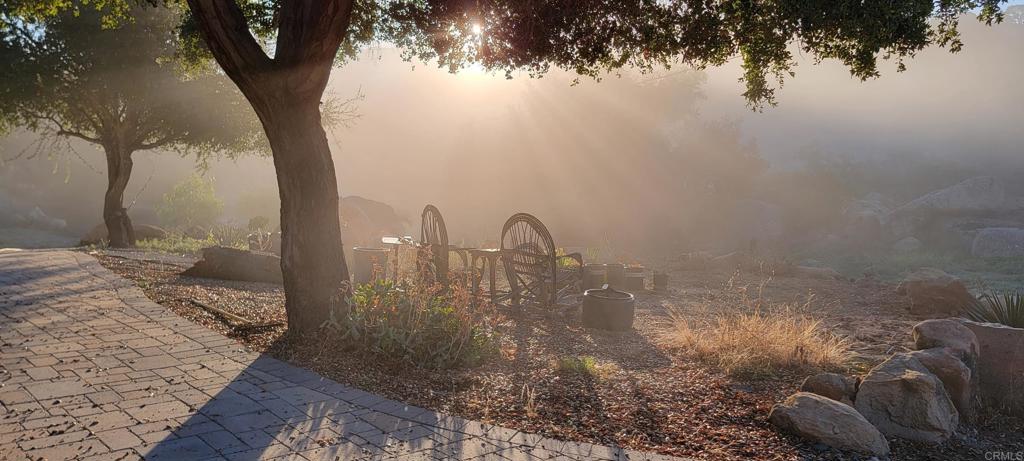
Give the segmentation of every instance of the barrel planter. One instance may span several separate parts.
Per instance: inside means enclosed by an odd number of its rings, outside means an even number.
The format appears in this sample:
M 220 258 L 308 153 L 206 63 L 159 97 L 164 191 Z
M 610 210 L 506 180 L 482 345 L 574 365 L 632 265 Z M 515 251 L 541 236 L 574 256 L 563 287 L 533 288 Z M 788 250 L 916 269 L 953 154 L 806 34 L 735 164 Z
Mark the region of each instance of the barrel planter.
M 583 290 L 585 290 L 602 287 L 606 282 L 607 270 L 605 264 L 599 264 L 589 263 L 584 265 L 583 276 Z
M 642 266 L 633 266 L 625 268 L 624 289 L 630 292 L 636 293 L 645 290 L 644 269 Z
M 355 247 L 353 249 L 354 265 L 352 273 L 354 285 L 358 286 L 372 282 L 377 278 L 383 278 L 385 274 L 389 251 L 388 249 Z
M 618 263 L 611 263 L 605 265 L 607 273 L 606 278 L 606 283 L 613 288 L 623 289 L 625 286 L 625 265 Z
M 583 325 L 587 327 L 613 331 L 627 331 L 632 329 L 635 312 L 635 300 L 633 294 L 609 288 L 587 289 L 584 293 L 581 313 Z
M 659 272 L 655 271 L 653 275 L 654 290 L 659 291 L 667 291 L 668 287 L 668 274 L 663 272 Z

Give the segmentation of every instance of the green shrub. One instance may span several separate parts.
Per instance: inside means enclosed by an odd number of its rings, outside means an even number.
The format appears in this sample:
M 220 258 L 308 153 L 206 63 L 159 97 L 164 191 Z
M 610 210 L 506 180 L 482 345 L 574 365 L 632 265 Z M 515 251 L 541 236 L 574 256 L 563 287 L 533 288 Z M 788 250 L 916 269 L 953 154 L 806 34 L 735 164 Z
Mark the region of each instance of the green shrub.
M 175 233 L 169 233 L 165 239 L 150 239 L 142 240 L 137 242 L 137 248 L 175 254 L 179 254 L 198 255 L 203 248 L 218 245 L 211 235 L 206 239 L 201 240 Z
M 137 242 L 137 247 L 141 249 L 157 251 L 174 254 L 199 255 L 204 248 L 215 246 L 225 246 L 242 249 L 247 249 L 247 242 L 244 240 L 232 240 L 224 236 L 219 236 L 212 231 L 205 239 L 198 239 L 190 237 L 177 233 L 169 233 L 165 239 L 150 239 L 142 240 Z
M 988 323 L 996 323 L 1016 328 L 1024 328 L 1024 295 L 1017 293 L 1003 293 L 1002 295 L 986 294 L 967 306 L 964 316 L 970 320 Z
M 158 217 L 165 226 L 183 229 L 195 227 L 208 228 L 219 218 L 223 210 L 223 202 L 216 196 L 212 179 L 206 180 L 195 173 L 173 187 L 171 191 L 165 194 L 162 201 L 156 208 Z
M 355 345 L 381 354 L 389 358 L 424 368 L 448 368 L 477 365 L 497 350 L 497 314 L 488 306 L 474 306 L 471 297 L 460 287 L 451 287 L 446 293 L 438 287 L 411 284 L 400 286 L 391 281 L 378 281 L 357 287 L 352 300 L 352 309 L 339 324 L 344 338 Z

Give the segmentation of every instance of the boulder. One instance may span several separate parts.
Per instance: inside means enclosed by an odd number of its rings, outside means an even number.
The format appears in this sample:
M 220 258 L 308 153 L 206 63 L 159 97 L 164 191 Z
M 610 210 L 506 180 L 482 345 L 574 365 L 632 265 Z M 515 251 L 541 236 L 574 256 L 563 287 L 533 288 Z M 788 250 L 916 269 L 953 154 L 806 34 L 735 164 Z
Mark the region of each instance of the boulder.
M 855 408 L 884 434 L 927 443 L 940 443 L 948 439 L 955 431 L 959 423 L 959 415 L 941 381 L 913 356 L 904 353 L 897 354 L 874 368 L 863 378 L 856 395 Z
M 283 278 L 281 270 L 281 259 L 277 256 L 265 253 L 259 253 L 227 247 L 216 246 L 202 249 L 202 259 L 186 270 L 180 275 L 186 276 L 230 280 L 275 283 L 283 283 Z
M 800 392 L 808 392 L 830 398 L 831 399 L 852 406 L 859 382 L 857 378 L 847 376 L 834 373 L 821 373 L 816 375 L 810 376 L 804 380 L 800 388 Z
M 1020 202 L 1008 195 L 1002 182 L 994 177 L 981 176 L 967 179 L 957 184 L 934 191 L 911 201 L 893 210 L 886 216 L 891 233 L 897 237 L 904 237 L 910 235 L 927 222 L 929 217 L 938 213 L 945 214 L 966 214 L 990 211 L 1010 210 L 1020 206 Z
M 1016 228 L 986 228 L 980 230 L 976 233 L 971 246 L 971 255 L 977 257 L 1019 257 L 1024 256 L 1024 229 Z
M 1024 416 L 1024 329 L 989 323 L 980 323 L 962 319 L 962 323 L 976 335 L 980 348 L 980 355 L 977 367 L 978 371 L 981 397 L 984 404 L 1016 416 Z
M 715 269 L 722 270 L 731 271 L 750 266 L 754 262 L 753 258 L 745 252 L 738 251 L 714 257 L 707 262 L 708 267 Z
M 922 246 L 921 241 L 914 237 L 906 237 L 899 240 L 892 245 L 892 249 L 897 252 L 902 253 L 906 253 L 913 252 L 919 250 Z
M 845 278 L 839 272 L 831 268 L 827 267 L 796 266 L 794 269 L 795 272 L 803 276 L 810 278 L 814 278 L 830 280 L 839 280 Z
M 888 456 L 889 446 L 884 436 L 858 412 L 849 406 L 813 393 L 799 392 L 789 397 L 782 403 L 774 406 L 769 415 L 769 421 L 781 429 L 818 443 L 824 444 L 838 449 L 847 450 L 878 456 Z
M 974 332 L 958 320 L 950 319 L 931 319 L 916 324 L 911 332 L 916 350 L 924 350 L 941 347 L 950 349 L 970 370 L 976 370 L 980 352 L 980 346 L 977 337 Z
M 68 226 L 65 220 L 48 216 L 40 207 L 35 206 L 26 214 L 17 216 L 16 219 L 20 226 L 33 229 L 52 231 L 58 231 L 63 230 Z
M 157 226 L 145 224 L 132 224 L 136 240 L 159 239 L 163 239 L 167 237 L 167 232 L 163 229 Z M 88 245 L 97 244 L 104 240 L 108 237 L 106 224 L 100 224 L 91 229 L 81 240 L 79 245 Z
M 961 280 L 939 269 L 931 268 L 922 268 L 908 275 L 899 285 L 898 292 L 907 295 L 910 299 L 910 312 L 914 314 L 931 317 L 945 317 L 956 316 L 963 312 L 966 306 L 975 300 L 974 296 L 970 294 Z
M 916 359 L 933 374 L 941 380 L 946 391 L 963 421 L 973 421 L 976 412 L 978 393 L 978 381 L 974 371 L 963 362 L 952 349 L 941 347 L 910 352 L 909 354 Z
M 884 196 L 878 193 L 871 193 L 849 203 L 843 211 L 843 218 L 844 222 L 843 233 L 846 238 L 865 243 L 876 242 L 882 237 L 887 216 L 890 210 L 886 205 Z
M 714 257 L 712 254 L 702 251 L 697 252 L 683 253 L 677 257 L 673 264 L 674 267 L 682 270 L 702 270 L 707 268 L 710 262 Z

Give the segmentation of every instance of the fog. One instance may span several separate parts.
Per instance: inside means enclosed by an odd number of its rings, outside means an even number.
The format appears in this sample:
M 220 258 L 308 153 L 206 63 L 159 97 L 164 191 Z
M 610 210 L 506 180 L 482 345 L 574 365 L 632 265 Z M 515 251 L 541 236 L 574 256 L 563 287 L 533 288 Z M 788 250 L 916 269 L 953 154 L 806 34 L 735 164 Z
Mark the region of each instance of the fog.
M 384 46 L 365 52 L 359 60 L 334 71 L 328 94 L 340 101 L 356 97 L 357 120 L 328 129 L 342 196 L 357 195 L 391 204 L 408 222 L 408 234 L 418 235 L 419 212 L 427 202 L 440 207 L 453 242 L 480 244 L 498 239 L 503 221 L 516 211 L 532 212 L 548 225 L 560 247 L 606 248 L 634 257 L 707 249 L 721 252 L 746 246 L 752 239 L 796 246 L 830 232 L 850 201 L 875 191 L 895 206 L 928 192 L 980 174 L 1006 178 L 1011 189 L 1024 167 L 1019 126 L 1024 117 L 1024 25 L 1009 23 L 987 28 L 969 20 L 962 23 L 966 48 L 956 56 L 938 48 L 923 51 L 902 74 L 887 65 L 880 79 L 860 83 L 836 62 L 815 66 L 809 58 L 800 58 L 796 78 L 788 79 L 779 94 L 780 106 L 755 113 L 745 106 L 736 63 L 704 72 L 676 69 L 645 75 L 606 76 L 600 83 L 555 71 L 538 80 L 520 74 L 509 80 L 471 68 L 455 76 L 428 64 L 403 62 L 394 49 Z M 36 157 L 6 161 L 0 168 L 0 206 L 6 219 L 37 206 L 50 216 L 67 220 L 66 234 L 76 236 L 99 223 L 105 181 L 101 151 L 73 141 L 74 151 L 41 152 Z M 270 158 L 246 158 L 237 160 L 213 160 L 204 174 L 215 178 L 217 193 L 225 202 L 225 220 L 243 224 L 254 215 L 276 215 L 276 186 Z M 136 223 L 155 220 L 152 210 L 165 192 L 195 170 L 196 160 L 171 153 L 139 152 L 125 200 Z M 2 142 L 2 158 L 16 157 L 35 141 L 33 135 L 19 132 Z

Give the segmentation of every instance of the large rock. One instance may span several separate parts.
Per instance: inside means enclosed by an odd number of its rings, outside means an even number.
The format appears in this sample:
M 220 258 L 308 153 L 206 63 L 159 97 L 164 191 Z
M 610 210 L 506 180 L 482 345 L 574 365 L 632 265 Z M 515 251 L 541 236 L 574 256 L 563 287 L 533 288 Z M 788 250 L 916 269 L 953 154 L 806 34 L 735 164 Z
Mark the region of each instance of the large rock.
M 68 226 L 65 220 L 48 216 L 40 207 L 35 206 L 26 214 L 17 216 L 16 220 L 20 226 L 33 229 L 52 231 L 58 231 L 63 230 Z
M 910 312 L 914 314 L 932 317 L 947 317 L 959 315 L 975 298 L 970 294 L 961 280 L 939 269 L 931 268 L 922 268 L 908 275 L 899 285 L 898 292 L 909 296 L 911 302 Z
M 813 393 L 799 392 L 787 398 L 784 402 L 773 407 L 768 420 L 783 430 L 793 433 L 807 439 L 836 448 L 879 456 L 888 456 L 889 446 L 883 435 L 857 411 L 847 405 Z
M 805 379 L 800 388 L 800 392 L 808 392 L 830 398 L 831 399 L 852 406 L 859 382 L 856 378 L 834 373 L 821 373 L 809 377 Z
M 927 443 L 940 443 L 948 439 L 955 431 L 959 423 L 959 415 L 942 382 L 914 357 L 908 354 L 897 354 L 870 371 L 860 384 L 854 407 L 884 434 Z
M 896 242 L 892 245 L 892 249 L 897 252 L 902 253 L 908 253 L 916 251 L 921 249 L 922 245 L 921 241 L 914 237 L 906 237 Z
M 1024 256 L 1024 229 L 1016 228 L 985 228 L 977 232 L 971 246 L 971 255 L 977 257 L 1019 257 Z
M 407 221 L 397 214 L 391 206 L 385 203 L 358 196 L 349 196 L 339 199 L 339 212 L 341 223 L 343 240 L 347 247 L 380 247 L 382 236 L 398 236 L 403 235 Z
M 844 236 L 859 242 L 876 242 L 882 237 L 885 223 L 890 209 L 885 203 L 885 197 L 875 192 L 853 201 L 843 210 L 844 228 Z
M 1024 416 L 1024 329 L 1008 327 L 1004 325 L 963 320 L 961 322 L 976 335 L 980 348 L 980 355 L 978 363 L 981 400 L 987 405 L 1017 416 Z
M 893 210 L 887 217 L 888 225 L 892 234 L 898 237 L 904 237 L 912 234 L 936 214 L 959 214 L 1014 209 L 1020 206 L 1020 201 L 1008 195 L 1002 182 L 993 177 L 974 177 L 948 187 L 934 191 L 911 201 Z
M 935 348 L 949 348 L 969 369 L 976 370 L 980 352 L 980 347 L 977 336 L 958 319 L 931 319 L 916 324 L 911 332 L 916 350 L 925 350 Z
M 281 259 L 274 255 L 247 251 L 233 248 L 216 246 L 203 249 L 203 257 L 190 268 L 181 273 L 185 276 L 231 280 L 276 283 L 283 283 L 283 278 L 281 270 Z
M 952 349 L 940 347 L 910 352 L 909 354 L 916 359 L 933 374 L 941 380 L 946 391 L 963 421 L 973 421 L 978 403 L 978 380 L 974 371 L 963 362 Z
M 159 239 L 163 239 L 167 237 L 167 232 L 163 229 L 157 226 L 145 224 L 132 224 L 136 240 Z M 88 245 L 97 244 L 108 238 L 108 232 L 105 224 L 99 224 L 87 233 L 80 241 L 80 245 Z

